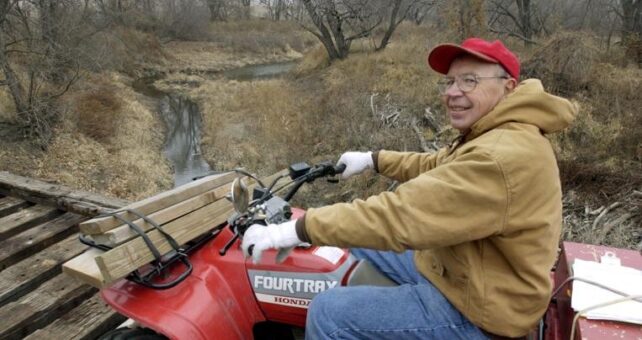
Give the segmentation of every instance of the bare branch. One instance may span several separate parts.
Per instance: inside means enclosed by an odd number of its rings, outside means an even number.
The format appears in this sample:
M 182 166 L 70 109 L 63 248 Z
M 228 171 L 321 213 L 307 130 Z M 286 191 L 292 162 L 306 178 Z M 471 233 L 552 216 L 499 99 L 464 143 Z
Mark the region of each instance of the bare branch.
M 515 37 L 527 42 L 533 44 L 537 45 L 538 43 L 535 41 L 531 39 L 529 39 L 518 33 L 509 31 L 501 31 L 491 28 L 489 28 L 489 31 L 494 33 L 507 35 Z

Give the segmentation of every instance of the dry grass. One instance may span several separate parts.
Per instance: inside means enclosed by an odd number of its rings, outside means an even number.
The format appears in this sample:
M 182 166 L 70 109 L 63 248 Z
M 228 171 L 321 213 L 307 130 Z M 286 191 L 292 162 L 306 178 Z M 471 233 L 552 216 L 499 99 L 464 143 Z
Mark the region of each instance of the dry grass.
M 623 247 L 642 247 L 642 200 L 634 191 L 642 191 L 642 117 L 639 113 L 642 102 L 639 91 L 642 86 L 642 69 L 620 67 L 622 51 L 614 47 L 608 52 L 600 46 L 597 38 L 585 33 L 560 33 L 543 42 L 525 61 L 524 70 L 527 75 L 541 78 L 548 89 L 556 94 L 571 98 L 579 104 L 581 110 L 574 124 L 566 131 L 553 137 L 560 164 L 560 171 L 565 194 L 565 238 L 579 242 L 596 243 Z M 599 213 L 590 213 L 616 203 L 620 204 L 598 220 Z
M 103 83 L 90 91 L 86 91 L 80 95 L 76 101 L 74 110 L 77 116 L 77 124 L 79 132 L 101 143 L 107 143 L 110 138 L 114 136 L 120 124 L 121 103 L 116 96 L 115 88 L 109 84 Z
M 284 166 L 290 161 L 334 159 L 345 150 L 372 150 L 384 148 L 402 150 L 419 150 L 418 138 L 408 125 L 414 118 L 419 119 L 429 107 L 443 128 L 447 123 L 434 86 L 437 76 L 426 67 L 425 54 L 434 44 L 446 41 L 447 34 L 435 35 L 429 27 L 402 25 L 389 48 L 377 53 L 373 53 L 370 41 L 360 41 L 350 56 L 327 67 L 327 56 L 322 49 L 316 48 L 307 53 L 292 79 L 243 83 L 219 81 L 199 89 L 197 97 L 205 110 L 207 128 L 204 148 L 211 163 L 224 168 L 242 165 L 252 170 L 273 169 Z M 561 34 L 528 51 L 518 41 L 508 41 L 520 52 L 527 75 L 540 77 L 550 91 L 573 100 L 583 108 L 573 128 L 552 138 L 560 160 L 560 166 L 565 192 L 565 237 L 571 240 L 631 247 L 640 242 L 640 201 L 632 196 L 633 190 L 642 190 L 639 172 L 642 155 L 640 142 L 639 93 L 641 75 L 639 69 L 623 69 L 609 63 L 597 44 L 585 35 Z M 381 179 L 362 179 L 342 183 L 339 187 L 327 188 L 324 184 L 315 185 L 300 197 L 299 204 L 318 205 L 365 196 L 385 189 L 389 182 Z M 371 97 L 378 113 L 400 112 L 397 124 L 383 124 L 371 110 Z M 621 205 L 613 209 L 592 227 L 597 215 L 583 214 L 586 209 L 592 211 L 620 200 Z
M 112 117 L 118 117 L 110 136 L 105 135 L 104 140 L 98 141 L 79 131 L 74 121 L 79 116 L 86 118 L 94 114 L 69 114 L 55 132 L 55 136 L 46 152 L 37 149 L 28 141 L 22 140 L 8 141 L 0 152 L 1 169 L 25 176 L 39 178 L 76 188 L 132 200 L 140 199 L 172 187 L 171 170 L 161 152 L 164 137 L 162 123 L 142 97 L 130 88 L 130 80 L 114 73 L 103 73 L 76 84 L 85 91 L 66 97 L 65 105 L 69 107 L 82 107 L 89 104 L 103 109 L 108 106 Z M 96 98 L 104 98 L 95 91 L 109 87 L 112 96 L 118 99 L 119 105 L 95 104 Z
M 94 72 L 113 70 L 124 72 L 128 74 L 135 74 L 139 73 L 141 68 L 164 63 L 167 57 L 157 37 L 149 33 L 142 32 L 132 28 L 126 28 L 116 27 L 115 29 L 98 32 L 84 43 L 82 50 L 77 53 L 77 57 L 80 64 L 84 69 Z
M 0 89 L 0 121 L 9 121 L 15 119 L 15 107 L 12 99 L 9 93 L 3 89 Z
M 232 49 L 235 53 L 263 53 L 267 51 L 279 51 L 286 52 L 291 49 L 302 52 L 316 44 L 317 40 L 313 35 L 301 29 L 295 22 L 287 21 L 280 21 L 276 22 L 269 20 L 254 19 L 250 20 L 245 20 L 222 22 L 215 22 L 210 24 L 210 36 L 209 40 L 218 44 L 219 46 Z
M 215 170 L 225 170 L 240 166 L 261 174 L 268 174 L 297 161 L 335 160 L 345 150 L 420 150 L 420 143 L 410 124 L 415 120 L 421 128 L 426 107 L 442 128 L 448 124 L 434 85 L 438 76 L 426 67 L 426 52 L 436 44 L 452 40 L 453 34 L 446 32 L 435 33 L 435 27 L 401 24 L 388 49 L 373 53 L 373 41 L 366 39 L 354 43 L 354 52 L 346 59 L 328 65 L 326 53 L 309 34 L 290 24 L 254 20 L 211 24 L 210 41 L 190 42 L 172 42 L 164 46 L 165 52 L 145 33 L 131 30 L 97 40 L 105 63 L 130 74 L 139 74 L 141 65 L 147 65 L 167 75 L 161 86 L 167 90 L 182 92 L 197 102 L 203 114 L 203 153 Z M 529 50 L 516 40 L 508 39 L 506 43 L 520 54 L 526 76 L 540 77 L 549 91 L 576 101 L 582 108 L 574 126 L 563 134 L 552 137 L 559 159 L 565 197 L 565 238 L 578 241 L 633 247 L 641 242 L 642 200 L 633 190 L 642 191 L 642 124 L 640 86 L 642 70 L 619 67 L 621 51 L 614 47 L 608 52 L 587 34 L 559 33 Z M 68 98 L 67 107 L 79 109 L 80 115 L 70 114 L 60 127 L 48 152 L 44 153 L 17 142 L 0 149 L 0 167 L 23 175 L 52 179 L 72 186 L 132 199 L 142 198 L 171 186 L 170 170 L 160 151 L 163 143 L 163 127 L 151 104 L 130 89 L 131 79 L 111 73 L 102 73 L 76 86 L 81 90 Z M 335 187 L 320 183 L 303 191 L 298 203 L 311 206 L 362 197 L 385 190 L 391 182 L 379 177 L 364 177 L 347 180 Z M 228 81 L 217 76 L 216 72 L 234 67 L 296 59 L 306 50 L 298 69 L 286 78 L 246 82 Z M 105 118 L 102 135 L 91 135 L 95 129 L 73 119 L 84 115 L 93 116 L 92 121 Z M 615 202 L 621 202 L 596 223 L 600 206 L 608 207 Z M 0 95 L 0 108 L 11 108 L 9 97 Z M 141 55 L 137 43 L 152 50 L 149 55 Z M 108 117 L 118 117 L 120 124 L 110 127 Z M 445 142 L 453 135 L 445 134 L 439 142 Z M 381 119 L 396 114 L 392 122 Z M 118 98 L 119 106 L 109 99 Z M 426 125 L 425 137 L 431 136 Z

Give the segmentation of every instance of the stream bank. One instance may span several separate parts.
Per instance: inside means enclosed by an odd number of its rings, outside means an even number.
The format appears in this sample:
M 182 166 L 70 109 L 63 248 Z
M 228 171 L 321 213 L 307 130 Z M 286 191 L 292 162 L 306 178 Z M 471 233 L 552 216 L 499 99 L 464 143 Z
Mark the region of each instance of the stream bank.
M 164 76 L 157 74 L 157 75 L 140 78 L 133 82 L 133 89 L 157 102 L 158 112 L 165 124 L 166 130 L 164 148 L 163 152 L 172 165 L 174 172 L 174 185 L 178 186 L 190 182 L 195 178 L 211 173 L 212 169 L 201 153 L 201 132 L 203 128 L 203 118 L 198 104 L 189 97 L 189 90 L 199 86 L 202 81 L 184 81 L 180 83 L 174 83 L 171 89 L 159 89 L 156 84 L 157 81 L 163 80 Z M 271 79 L 278 77 L 288 72 L 296 66 L 296 62 L 292 61 L 265 64 L 249 65 L 220 72 L 223 78 L 234 81 L 249 81 Z M 230 170 L 226 168 L 216 170 Z

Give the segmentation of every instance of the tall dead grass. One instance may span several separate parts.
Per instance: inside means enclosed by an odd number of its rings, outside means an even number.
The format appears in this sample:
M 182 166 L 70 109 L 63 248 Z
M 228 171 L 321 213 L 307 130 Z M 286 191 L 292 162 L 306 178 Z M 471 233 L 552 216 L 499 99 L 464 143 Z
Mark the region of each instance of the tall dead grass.
M 442 129 L 448 124 L 435 85 L 439 76 L 426 67 L 426 54 L 435 44 L 450 41 L 448 32 L 436 34 L 431 27 L 404 24 L 400 27 L 388 49 L 374 53 L 368 40 L 358 42 L 349 57 L 328 66 L 326 53 L 320 48 L 311 49 L 304 58 L 294 76 L 286 79 L 244 83 L 220 81 L 199 89 L 198 97 L 205 110 L 206 129 L 204 143 L 208 159 L 220 169 L 242 166 L 254 170 L 281 168 L 291 162 L 303 160 L 335 159 L 345 150 L 374 150 L 379 149 L 420 150 L 418 136 L 408 123 L 414 121 L 421 123 L 427 108 Z M 517 41 L 508 40 L 508 45 L 518 51 L 523 63 L 524 77 L 539 77 L 549 91 L 572 100 L 580 105 L 581 111 L 574 125 L 564 133 L 552 137 L 559 159 L 565 194 L 565 234 L 567 239 L 629 247 L 639 242 L 642 235 L 635 231 L 640 222 L 639 202 L 628 198 L 632 190 L 641 190 L 640 166 L 642 158 L 642 119 L 638 109 L 642 105 L 639 92 L 642 75 L 639 69 L 624 69 L 609 61 L 609 55 L 588 35 L 563 33 L 552 37 L 530 51 Z M 308 189 L 308 195 L 301 196 L 299 202 L 308 205 L 318 205 L 365 196 L 384 190 L 389 183 L 381 179 L 358 178 L 329 189 L 320 184 Z M 595 217 L 579 216 L 578 211 L 610 204 L 615 200 L 622 200 L 623 204 L 614 214 L 630 213 L 632 217 L 627 220 L 607 217 L 603 223 L 620 223 L 610 232 L 592 226 Z M 382 121 L 380 114 L 397 112 L 399 120 L 391 124 Z M 424 136 L 430 135 L 424 125 Z
M 575 99 L 581 107 L 580 114 L 571 128 L 559 136 L 558 142 L 562 159 L 598 166 L 605 166 L 615 173 L 631 166 L 631 162 L 639 162 L 637 151 L 642 142 L 642 118 L 639 113 L 642 102 L 639 92 L 642 87 L 642 70 L 635 68 L 623 68 L 610 63 L 610 55 L 599 49 L 599 41 L 590 35 L 575 33 L 563 33 L 552 37 L 533 53 L 525 63 L 525 75 L 541 78 L 548 90 L 556 94 Z
M 162 123 L 154 111 L 154 106 L 130 88 L 131 79 L 116 73 L 102 73 L 88 76 L 77 84 L 83 91 L 64 97 L 62 106 L 78 110 L 69 110 L 62 123 L 56 127 L 54 136 L 46 152 L 36 149 L 26 139 L 3 141 L 3 146 L 0 151 L 0 170 L 6 170 L 24 176 L 39 178 L 76 188 L 132 200 L 141 199 L 172 187 L 171 169 L 161 151 L 164 139 Z M 83 123 L 83 119 L 93 121 Z
M 103 82 L 90 91 L 86 91 L 78 96 L 77 100 L 75 100 L 75 112 L 77 116 L 77 126 L 79 131 L 85 135 L 101 143 L 107 143 L 115 134 L 120 124 L 121 102 L 116 96 L 116 89 L 110 84 Z
M 15 119 L 15 107 L 12 99 L 9 93 L 4 90 L 0 90 L 0 121 L 9 121 Z
M 220 47 L 230 48 L 239 53 L 257 53 L 272 50 L 285 52 L 289 49 L 294 49 L 295 51 L 302 52 L 316 44 L 317 40 L 313 35 L 300 28 L 295 22 L 287 21 L 281 21 L 275 22 L 270 20 L 260 19 L 253 19 L 249 20 L 239 20 L 223 22 L 214 22 L 210 24 L 210 34 L 209 41 L 218 43 Z

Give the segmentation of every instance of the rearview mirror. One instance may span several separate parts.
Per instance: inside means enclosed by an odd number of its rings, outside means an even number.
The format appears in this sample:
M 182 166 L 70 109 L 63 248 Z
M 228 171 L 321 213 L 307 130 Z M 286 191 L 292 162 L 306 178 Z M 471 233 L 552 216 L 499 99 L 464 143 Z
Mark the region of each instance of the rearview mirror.
M 248 208 L 249 202 L 249 194 L 248 189 L 242 178 L 237 178 L 233 181 L 231 191 L 231 199 L 234 208 L 236 212 L 241 214 L 245 212 Z

